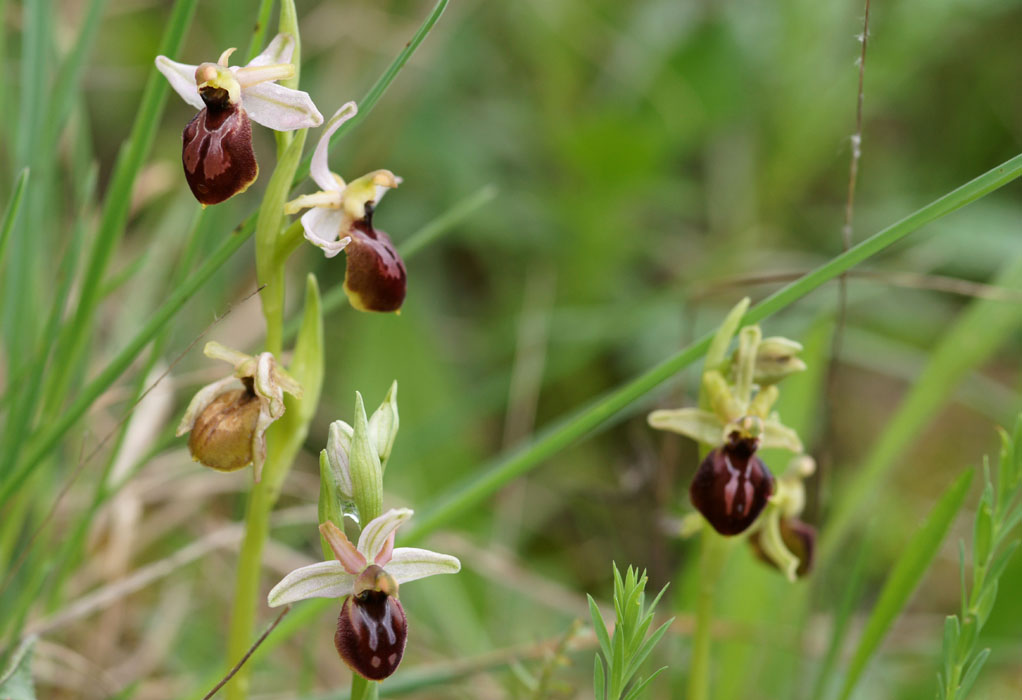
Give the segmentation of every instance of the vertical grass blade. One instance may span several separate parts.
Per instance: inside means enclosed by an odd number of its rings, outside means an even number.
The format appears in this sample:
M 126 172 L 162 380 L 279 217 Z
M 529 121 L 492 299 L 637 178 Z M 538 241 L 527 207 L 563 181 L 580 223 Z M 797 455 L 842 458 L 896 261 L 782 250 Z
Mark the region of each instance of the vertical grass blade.
M 57 365 L 66 369 L 55 378 L 56 396 L 62 396 L 70 368 L 76 365 L 83 353 L 92 319 L 98 303 L 106 270 L 125 229 L 134 184 L 152 144 L 169 91 L 169 84 L 154 66 L 150 66 L 147 80 L 131 132 L 118 157 L 105 201 L 95 240 L 90 251 L 80 290 L 77 311 L 71 323 L 68 346 L 61 349 L 62 361 Z M 173 56 L 178 55 L 186 31 L 194 14 L 197 0 L 176 0 L 157 53 Z
M 944 493 L 921 528 L 912 538 L 892 570 L 869 617 L 852 660 L 839 697 L 844 700 L 850 697 L 868 663 L 928 569 L 953 521 L 964 501 L 973 477 L 973 470 L 967 470 Z
M 15 183 L 11 197 L 6 208 L 0 230 L 0 271 L 3 268 L 7 246 L 19 214 L 29 176 L 29 170 L 26 166 L 20 173 Z
M 0 492 L 0 503 L 4 503 L 13 491 L 21 485 L 27 475 L 56 445 L 96 399 L 126 370 L 148 344 L 164 327 L 191 297 L 252 235 L 255 226 L 250 226 L 232 234 L 207 258 L 203 265 L 178 286 L 163 305 L 151 316 L 149 321 L 139 332 L 82 391 L 78 393 L 75 400 L 47 429 L 32 440 L 28 454 L 13 472 L 8 472 Z

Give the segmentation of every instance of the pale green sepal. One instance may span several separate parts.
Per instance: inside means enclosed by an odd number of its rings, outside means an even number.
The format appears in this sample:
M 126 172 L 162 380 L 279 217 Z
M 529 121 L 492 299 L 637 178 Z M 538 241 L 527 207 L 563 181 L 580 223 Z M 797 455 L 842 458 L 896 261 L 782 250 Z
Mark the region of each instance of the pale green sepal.
M 759 542 L 764 554 L 773 562 L 789 581 L 794 583 L 797 579 L 797 572 L 800 561 L 785 545 L 780 530 L 781 509 L 771 504 L 765 514 L 765 521 L 760 534 Z
M 750 404 L 748 411 L 750 415 L 759 417 L 764 419 L 768 418 L 771 409 L 779 397 L 779 391 L 776 386 L 771 385 L 757 392 Z
M 788 450 L 795 453 L 803 452 L 803 446 L 797 432 L 791 428 L 783 425 L 776 419 L 772 418 L 762 423 L 762 432 L 760 436 L 760 445 L 761 449 L 779 448 Z
M 0 678 L 0 697 L 4 700 L 36 700 L 36 696 L 31 671 L 31 661 L 37 637 L 33 635 L 27 638 L 19 645 L 10 659 L 7 667 Z
M 681 434 L 703 444 L 714 446 L 722 443 L 724 439 L 723 425 L 716 414 L 696 408 L 683 408 L 671 410 L 657 410 L 648 415 L 648 424 L 655 429 L 665 430 Z
M 714 370 L 709 370 L 704 373 L 702 380 L 701 404 L 704 399 L 707 405 L 718 418 L 720 423 L 725 424 L 739 419 L 744 415 L 744 411 L 735 399 L 727 382 L 721 372 Z
M 356 399 L 353 432 L 349 457 L 353 497 L 361 522 L 367 523 L 380 516 L 382 509 L 382 467 L 374 445 L 371 442 L 368 423 L 361 394 L 356 391 Z
M 704 360 L 704 370 L 721 370 L 726 357 L 727 349 L 745 314 L 750 304 L 750 299 L 746 296 L 732 308 L 721 324 L 711 343 Z
M 330 560 L 302 567 L 287 574 L 268 594 L 267 603 L 272 608 L 310 598 L 339 598 L 352 593 L 356 576 L 347 572 L 338 560 Z
M 375 444 L 381 467 L 384 471 L 395 442 L 399 426 L 399 419 L 397 399 L 398 386 L 396 379 L 392 384 L 384 400 L 369 420 L 369 433 Z
M 749 326 L 742 329 L 739 334 L 739 345 L 735 356 L 733 369 L 735 377 L 734 390 L 735 399 L 741 407 L 743 413 L 747 412 L 751 400 L 757 352 L 761 337 L 761 331 L 758 326 Z

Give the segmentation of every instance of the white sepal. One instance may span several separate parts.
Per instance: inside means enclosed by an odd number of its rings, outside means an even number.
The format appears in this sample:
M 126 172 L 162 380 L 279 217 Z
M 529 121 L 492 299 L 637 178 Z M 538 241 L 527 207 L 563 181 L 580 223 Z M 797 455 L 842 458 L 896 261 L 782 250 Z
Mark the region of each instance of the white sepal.
M 168 80 L 173 90 L 189 104 L 197 109 L 203 109 L 205 105 L 199 94 L 195 80 L 195 73 L 198 66 L 179 63 L 160 55 L 155 60 L 156 67 Z
M 376 558 L 384 548 L 388 539 L 397 528 L 411 517 L 414 512 L 410 509 L 405 508 L 401 509 L 391 509 L 368 523 L 362 531 L 359 538 L 357 549 L 366 558 L 369 563 L 374 563 Z
M 310 167 L 310 173 L 313 179 L 323 191 L 342 191 L 344 186 L 337 179 L 329 169 L 328 158 L 330 139 L 341 125 L 356 115 L 358 110 L 355 102 L 349 101 L 336 111 L 327 123 L 326 127 L 320 137 L 313 155 Z
M 333 209 L 312 208 L 301 217 L 305 237 L 309 242 L 323 250 L 326 257 L 331 258 L 340 253 L 351 241 L 351 237 L 347 236 L 337 239 L 345 217 L 341 211 Z
M 247 64 L 248 67 L 264 66 L 268 65 L 290 63 L 295 49 L 295 41 L 293 35 L 286 33 L 282 33 L 275 36 L 269 45 L 258 55 Z
M 389 561 L 384 569 L 400 584 L 438 574 L 451 574 L 459 572 L 461 568 L 461 563 L 456 557 L 423 549 L 413 548 L 395 548 Z
M 276 607 L 308 598 L 339 598 L 352 593 L 356 577 L 346 571 L 338 561 L 325 561 L 302 567 L 289 573 L 269 592 L 267 602 L 270 607 Z
M 241 97 L 242 105 L 252 120 L 276 131 L 288 131 L 319 126 L 324 121 L 322 116 L 306 92 L 284 87 L 271 82 L 265 82 L 243 88 Z

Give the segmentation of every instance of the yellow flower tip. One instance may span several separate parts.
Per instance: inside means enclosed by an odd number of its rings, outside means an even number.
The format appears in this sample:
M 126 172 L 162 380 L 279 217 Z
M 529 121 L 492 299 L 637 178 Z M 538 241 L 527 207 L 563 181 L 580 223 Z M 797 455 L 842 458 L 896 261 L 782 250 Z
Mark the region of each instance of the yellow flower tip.
M 227 67 L 229 58 L 237 49 L 234 47 L 228 49 L 223 52 L 218 60 L 218 64 L 223 67 Z
M 379 170 L 372 173 L 372 183 L 375 185 L 391 188 L 397 188 L 401 181 L 401 179 L 396 176 L 389 170 Z

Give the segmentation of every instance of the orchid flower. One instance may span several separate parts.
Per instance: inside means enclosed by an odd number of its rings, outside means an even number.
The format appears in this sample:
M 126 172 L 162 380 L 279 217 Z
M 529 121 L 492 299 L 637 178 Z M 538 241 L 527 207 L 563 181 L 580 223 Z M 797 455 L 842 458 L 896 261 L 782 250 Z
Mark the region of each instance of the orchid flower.
M 258 167 L 252 147 L 250 119 L 279 132 L 319 126 L 324 119 L 306 92 L 277 85 L 276 81 L 294 78 L 296 67 L 290 62 L 295 48 L 295 38 L 289 34 L 278 34 L 264 51 L 243 67 L 227 65 L 234 48 L 225 50 L 216 63 L 205 62 L 197 66 L 175 62 L 162 55 L 156 58 L 156 66 L 182 98 L 200 111 L 184 129 L 182 158 L 187 181 L 195 197 L 204 205 L 219 203 L 247 189 L 258 177 Z
M 400 310 L 406 291 L 406 269 L 389 236 L 373 227 L 372 214 L 387 190 L 399 186 L 401 179 L 388 170 L 375 170 L 348 183 L 328 168 L 328 154 L 331 136 L 347 121 L 358 113 L 355 102 L 347 102 L 331 117 L 315 149 L 311 163 L 310 174 L 321 190 L 315 193 L 301 196 L 285 205 L 285 213 L 293 214 L 303 209 L 310 209 L 301 218 L 306 239 L 323 250 L 326 257 L 331 258 L 346 249 L 347 261 L 344 289 L 352 305 L 358 310 L 387 312 Z
M 301 567 L 288 574 L 268 593 L 268 605 L 275 607 L 310 598 L 344 598 L 335 636 L 335 645 L 341 658 L 354 671 L 371 680 L 381 680 L 391 675 L 401 662 L 407 638 L 407 619 L 398 598 L 398 585 L 433 575 L 458 573 L 460 561 L 452 556 L 416 548 L 394 548 L 395 530 L 413 515 L 411 509 L 391 509 L 368 523 L 362 530 L 356 547 L 332 521 L 321 524 L 318 528 L 337 559 Z
M 189 448 L 194 460 L 219 471 L 234 471 L 253 463 L 255 481 L 259 482 L 266 455 L 265 432 L 270 425 L 285 413 L 284 392 L 301 398 L 303 388 L 276 361 L 271 353 L 265 352 L 253 357 L 211 341 L 204 348 L 205 356 L 234 364 L 235 369 L 231 375 L 205 386 L 193 397 L 177 430 L 178 437 L 190 431 Z

